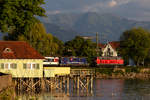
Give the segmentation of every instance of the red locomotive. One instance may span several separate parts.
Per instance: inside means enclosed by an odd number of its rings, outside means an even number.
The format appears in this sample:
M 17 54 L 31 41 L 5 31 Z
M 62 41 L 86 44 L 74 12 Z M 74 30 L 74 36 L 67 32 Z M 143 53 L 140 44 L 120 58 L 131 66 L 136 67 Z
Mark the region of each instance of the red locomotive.
M 97 57 L 96 62 L 97 65 L 123 65 L 124 64 L 124 60 L 120 57 Z

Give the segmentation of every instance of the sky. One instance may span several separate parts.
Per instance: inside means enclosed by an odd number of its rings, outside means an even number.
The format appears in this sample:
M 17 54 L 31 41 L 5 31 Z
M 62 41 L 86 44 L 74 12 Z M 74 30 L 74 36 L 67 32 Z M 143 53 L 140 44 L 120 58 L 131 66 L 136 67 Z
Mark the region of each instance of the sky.
M 90 12 L 106 13 L 110 13 L 114 14 L 130 19 L 138 20 L 143 21 L 150 21 L 150 0 L 45 0 L 45 4 L 46 3 L 44 6 L 47 12 L 47 14 L 51 14 L 68 13 L 73 13 Z

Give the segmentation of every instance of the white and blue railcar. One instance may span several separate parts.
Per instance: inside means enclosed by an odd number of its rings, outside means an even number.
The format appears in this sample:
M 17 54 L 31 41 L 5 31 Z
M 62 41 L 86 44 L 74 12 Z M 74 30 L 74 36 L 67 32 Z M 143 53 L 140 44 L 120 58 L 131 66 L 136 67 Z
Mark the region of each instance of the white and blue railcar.
M 44 66 L 50 66 L 57 65 L 58 67 L 59 63 L 59 57 L 45 57 L 45 59 L 43 63 Z

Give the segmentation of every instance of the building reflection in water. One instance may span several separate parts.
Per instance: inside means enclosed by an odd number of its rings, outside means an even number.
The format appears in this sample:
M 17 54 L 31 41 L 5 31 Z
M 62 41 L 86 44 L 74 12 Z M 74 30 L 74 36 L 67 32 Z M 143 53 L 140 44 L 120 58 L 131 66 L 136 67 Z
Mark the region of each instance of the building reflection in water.
M 93 91 L 91 92 L 90 88 L 88 92 L 86 89 L 82 89 L 78 90 L 79 89 L 73 89 L 73 87 L 70 88 L 69 93 L 66 91 L 65 90 L 61 91 L 57 90 L 45 93 L 36 94 L 28 93 L 31 95 L 20 95 L 19 97 L 20 99 L 18 100 L 30 100 L 28 99 L 37 100 L 73 100 L 71 99 L 75 100 L 80 98 L 80 100 L 88 99 L 97 100 L 101 99 L 102 100 L 121 100 L 121 95 L 124 83 L 124 80 L 112 79 L 114 80 L 108 79 L 109 80 L 104 80 L 96 79 L 98 80 L 94 80 L 94 89 L 92 89 Z M 72 83 L 71 81 L 70 84 Z
M 89 92 L 85 90 L 81 90 L 81 89 L 77 91 L 76 89 L 70 88 L 69 93 L 65 91 L 60 91 L 58 90 L 50 92 L 43 93 L 37 94 L 35 94 L 27 93 L 31 95 L 29 95 L 25 94 L 18 97 L 18 100 L 150 100 L 150 81 L 145 81 L 129 80 L 111 79 L 96 79 L 98 80 L 94 80 L 93 89 L 93 94 L 91 94 L 90 90 Z M 70 84 L 72 83 L 71 81 Z

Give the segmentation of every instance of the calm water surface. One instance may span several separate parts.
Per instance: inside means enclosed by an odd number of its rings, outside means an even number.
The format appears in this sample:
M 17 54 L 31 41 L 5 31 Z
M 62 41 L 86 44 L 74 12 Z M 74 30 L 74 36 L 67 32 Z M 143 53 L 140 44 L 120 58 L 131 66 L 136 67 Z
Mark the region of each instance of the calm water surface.
M 143 81 L 141 80 L 129 80 L 111 79 L 95 79 L 93 85 L 93 90 L 85 91 L 87 90 L 78 90 L 80 91 L 71 90 L 70 88 L 69 93 L 68 93 L 60 91 L 55 91 L 47 93 L 34 94 L 30 95 L 25 94 L 23 95 L 19 95 L 18 98 L 20 100 L 150 100 L 150 80 Z

